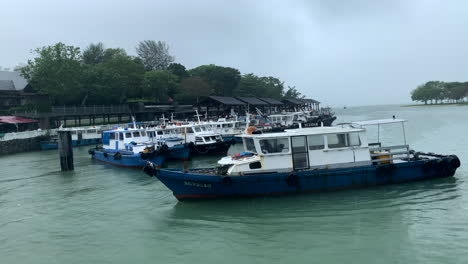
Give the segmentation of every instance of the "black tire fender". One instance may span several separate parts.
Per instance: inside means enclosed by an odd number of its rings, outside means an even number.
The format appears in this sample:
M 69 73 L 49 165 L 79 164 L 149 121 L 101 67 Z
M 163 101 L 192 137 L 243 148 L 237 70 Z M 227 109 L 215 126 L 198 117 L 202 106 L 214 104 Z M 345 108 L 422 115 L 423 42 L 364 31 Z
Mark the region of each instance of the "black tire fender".
M 226 177 L 228 176 L 222 178 L 222 180 L 223 184 L 226 185 L 232 185 L 233 183 L 232 179 L 230 178 L 232 177 Z

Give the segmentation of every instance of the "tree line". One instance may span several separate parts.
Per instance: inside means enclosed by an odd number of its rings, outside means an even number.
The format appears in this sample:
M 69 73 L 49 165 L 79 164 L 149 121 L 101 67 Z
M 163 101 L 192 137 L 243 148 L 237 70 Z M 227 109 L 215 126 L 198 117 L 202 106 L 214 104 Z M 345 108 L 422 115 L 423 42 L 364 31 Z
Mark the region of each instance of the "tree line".
M 468 82 L 450 82 L 432 81 L 427 82 L 427 83 L 420 85 L 415 89 L 411 93 L 411 99 L 414 101 L 418 101 L 426 103 L 430 102 L 430 104 L 447 103 L 457 103 L 464 102 L 466 97 L 468 96 Z
M 101 43 L 91 44 L 83 50 L 60 42 L 54 45 L 42 47 L 34 50 L 36 56 L 20 69 L 21 73 L 28 81 L 33 92 L 48 96 L 51 104 L 72 105 L 117 104 L 137 101 L 160 103 L 169 103 L 173 101 L 193 104 L 202 96 L 216 95 L 225 96 L 246 96 L 269 97 L 277 99 L 303 97 L 295 87 L 285 87 L 284 82 L 274 77 L 261 77 L 252 73 L 242 74 L 238 69 L 210 64 L 188 69 L 183 65 L 175 62 L 175 57 L 170 54 L 168 45 L 162 41 L 147 40 L 139 42 L 136 48 L 137 57 L 129 55 L 123 48 L 107 48 Z

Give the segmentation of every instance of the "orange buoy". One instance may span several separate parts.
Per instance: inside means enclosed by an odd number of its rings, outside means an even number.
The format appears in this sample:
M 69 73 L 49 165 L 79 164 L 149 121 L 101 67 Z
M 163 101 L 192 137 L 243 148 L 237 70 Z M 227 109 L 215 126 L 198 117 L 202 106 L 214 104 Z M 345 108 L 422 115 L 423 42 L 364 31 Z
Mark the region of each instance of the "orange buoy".
M 256 127 L 255 126 L 251 126 L 247 128 L 247 134 L 251 134 L 256 131 Z

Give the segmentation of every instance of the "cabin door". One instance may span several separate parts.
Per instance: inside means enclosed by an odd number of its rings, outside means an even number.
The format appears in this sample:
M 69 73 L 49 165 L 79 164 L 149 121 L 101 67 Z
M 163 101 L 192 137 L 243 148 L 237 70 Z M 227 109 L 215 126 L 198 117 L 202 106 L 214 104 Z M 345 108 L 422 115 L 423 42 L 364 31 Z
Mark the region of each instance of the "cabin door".
M 293 136 L 295 137 L 291 137 L 292 149 L 293 169 L 308 169 L 309 167 L 309 163 L 308 152 L 306 136 Z

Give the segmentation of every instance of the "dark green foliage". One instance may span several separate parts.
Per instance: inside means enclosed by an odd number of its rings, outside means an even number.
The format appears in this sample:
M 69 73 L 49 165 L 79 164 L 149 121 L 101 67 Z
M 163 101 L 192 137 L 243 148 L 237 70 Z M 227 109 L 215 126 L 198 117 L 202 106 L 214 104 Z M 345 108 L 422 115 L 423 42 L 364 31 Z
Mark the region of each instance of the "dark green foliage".
M 277 99 L 281 99 L 283 95 L 284 89 L 284 83 L 278 79 L 273 77 L 260 77 L 252 73 L 243 75 L 237 88 L 234 94 L 237 96 L 265 97 L 268 97 Z
M 207 82 L 214 90 L 214 94 L 222 96 L 233 96 L 235 91 L 241 79 L 241 76 L 239 70 L 233 68 L 227 67 L 218 66 L 212 64 L 208 65 L 203 65 L 190 70 L 189 72 L 192 76 L 201 78 Z
M 431 81 L 419 86 L 411 92 L 411 100 L 416 101 L 424 102 L 426 105 L 430 100 L 430 103 L 443 103 L 444 101 L 449 102 L 456 102 L 463 101 L 468 95 L 468 82 L 464 83 L 456 82 L 448 82 L 446 83 L 438 81 Z
M 178 77 L 175 75 L 167 71 L 149 71 L 144 74 L 143 85 L 143 94 L 150 96 L 155 102 L 162 103 L 168 103 L 175 95 L 178 83 Z
M 96 44 L 90 44 L 83 52 L 82 59 L 84 64 L 97 64 L 103 62 L 104 58 L 105 51 L 104 48 L 103 43 L 100 42 Z
M 172 63 L 168 66 L 167 71 L 168 71 L 175 75 L 179 77 L 180 81 L 181 80 L 184 78 L 190 77 L 189 76 L 189 74 L 186 69 L 182 64 L 176 63 Z
M 79 48 L 59 43 L 52 46 L 43 47 L 35 50 L 37 56 L 21 69 L 22 74 L 30 83 L 28 92 L 35 92 L 48 96 L 51 104 L 83 105 L 106 104 L 118 104 L 131 101 L 136 102 L 147 102 L 168 103 L 174 99 L 183 103 L 192 104 L 197 102 L 202 96 L 216 95 L 223 96 L 238 96 L 269 97 L 282 100 L 283 96 L 293 98 L 301 97 L 300 93 L 293 87 L 289 87 L 288 91 L 284 92 L 284 83 L 276 77 L 260 77 L 253 74 L 245 74 L 241 76 L 239 70 L 233 68 L 214 65 L 203 65 L 187 71 L 181 63 L 172 63 L 173 57 L 168 54 L 169 47 L 163 42 L 145 41 L 140 43 L 137 49 L 139 57 L 129 56 L 123 48 L 105 48 L 102 43 L 91 44 L 81 53 Z M 457 93 L 454 87 L 453 94 Z
M 293 85 L 292 87 L 288 86 L 288 90 L 285 92 L 284 97 L 284 98 L 289 99 L 298 99 L 305 98 L 305 96 L 303 96 Z
M 83 68 L 80 62 L 81 58 L 80 49 L 76 47 L 66 45 L 62 43 L 58 43 L 52 46 L 49 46 L 36 49 L 35 52 L 38 56 L 32 60 L 29 60 L 27 65 L 21 69 L 22 74 L 28 81 L 35 91 L 41 94 L 50 96 L 53 104 L 72 104 L 80 99 L 81 93 L 83 88 L 81 79 Z
M 212 95 L 213 94 L 213 90 L 208 83 L 199 77 L 190 77 L 182 80 L 179 86 L 175 99 L 179 102 L 183 103 L 192 104 L 198 102 L 200 97 Z

